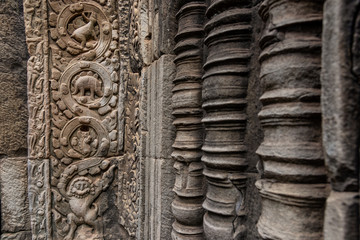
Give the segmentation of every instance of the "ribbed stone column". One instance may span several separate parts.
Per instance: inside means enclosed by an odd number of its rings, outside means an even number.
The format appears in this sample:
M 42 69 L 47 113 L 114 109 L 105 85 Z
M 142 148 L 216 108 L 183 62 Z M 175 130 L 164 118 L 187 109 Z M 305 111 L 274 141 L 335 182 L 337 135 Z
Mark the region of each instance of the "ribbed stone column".
M 252 29 L 251 24 L 251 1 L 212 0 L 207 10 L 206 14 L 209 20 L 205 27 L 207 35 L 205 42 L 208 48 L 208 56 L 204 67 L 205 73 L 203 77 L 203 108 L 206 112 L 203 120 L 206 134 L 203 147 L 204 154 L 202 160 L 205 165 L 204 174 L 207 180 L 207 194 L 203 206 L 207 211 L 204 217 L 204 230 L 206 239 L 243 239 L 246 234 L 246 228 L 244 222 L 246 218 L 243 204 L 245 199 L 246 171 L 248 164 L 246 157 L 246 148 L 244 144 L 246 121 L 246 97 L 249 73 L 250 50 Z
M 323 1 L 301 0 L 265 0 L 260 8 L 259 12 L 266 25 L 260 44 L 262 51 L 260 58 L 261 68 L 260 77 L 265 86 L 265 91 L 261 97 L 263 107 L 259 115 L 264 132 L 264 140 L 257 151 L 263 163 L 264 169 L 264 178 L 256 182 L 262 197 L 262 213 L 258 223 L 258 230 L 263 239 L 298 239 L 317 240 L 322 238 L 324 206 L 327 193 L 326 175 L 322 150 L 320 95 L 321 45 L 322 15 Z
M 175 86 L 173 89 L 173 103 L 175 120 L 173 124 L 176 126 L 176 139 L 173 145 L 174 149 L 172 156 L 176 161 L 174 165 L 176 172 L 176 180 L 174 188 L 176 195 L 175 199 L 172 204 L 172 210 L 176 220 L 173 225 L 172 239 L 203 239 L 203 230 L 202 226 L 203 210 L 202 206 L 204 191 L 204 182 L 202 172 L 203 167 L 201 161 L 202 154 L 201 149 L 203 138 L 203 129 L 201 121 L 202 116 L 201 101 L 201 95 L 202 59 L 203 25 L 205 5 L 203 1 L 182 1 L 177 17 L 178 23 L 178 32 L 175 38 L 177 43 L 174 50 L 176 54 L 175 62 L 177 72 L 174 82 Z

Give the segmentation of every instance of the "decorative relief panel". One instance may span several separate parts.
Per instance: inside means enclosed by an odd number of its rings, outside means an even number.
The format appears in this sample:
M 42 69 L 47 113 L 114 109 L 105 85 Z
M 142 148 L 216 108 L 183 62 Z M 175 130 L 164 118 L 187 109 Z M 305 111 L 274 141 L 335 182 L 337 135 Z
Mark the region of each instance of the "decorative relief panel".
M 46 192 L 44 201 L 39 201 L 44 198 L 36 195 L 41 193 L 38 186 L 37 175 L 30 175 L 30 185 L 34 184 L 34 189 L 31 193 L 34 200 L 32 206 L 33 212 L 45 203 L 44 213 L 48 228 L 43 227 L 42 220 L 37 221 L 36 213 L 32 212 L 34 223 L 34 238 L 43 239 L 102 239 L 112 237 L 116 239 L 130 235 L 118 221 L 111 222 L 112 219 L 120 219 L 118 211 L 109 213 L 108 208 L 117 209 L 117 201 L 113 183 L 120 170 L 116 170 L 124 161 L 124 157 L 113 157 L 121 155 L 123 148 L 123 122 L 124 88 L 120 79 L 119 22 L 117 11 L 117 2 L 111 0 L 89 1 L 44 1 L 29 0 L 24 2 L 27 41 L 30 54 L 28 79 L 30 115 L 29 140 L 30 144 L 29 157 L 37 160 L 38 164 L 48 163 L 48 173 L 44 181 L 48 181 L 50 185 L 40 188 Z

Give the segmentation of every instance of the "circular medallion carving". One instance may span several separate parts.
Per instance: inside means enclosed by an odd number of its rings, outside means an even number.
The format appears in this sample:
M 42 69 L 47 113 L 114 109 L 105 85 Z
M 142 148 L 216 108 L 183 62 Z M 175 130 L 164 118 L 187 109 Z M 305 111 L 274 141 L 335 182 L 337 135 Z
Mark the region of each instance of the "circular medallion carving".
M 110 141 L 107 136 L 107 132 L 100 122 L 94 118 L 90 117 L 77 117 L 68 122 L 63 129 L 60 135 L 60 139 L 62 151 L 69 157 L 74 158 L 86 158 L 96 156 L 105 156 L 109 148 Z
M 60 39 L 66 46 L 67 51 L 73 54 L 78 54 L 83 52 L 93 50 L 96 54 L 96 56 L 101 56 L 107 49 L 111 41 L 111 24 L 102 10 L 101 7 L 94 3 L 79 2 L 66 6 L 61 12 L 58 17 L 57 24 L 57 29 Z
M 95 62 L 88 62 L 82 61 L 72 65 L 64 71 L 60 79 L 60 88 L 62 95 L 62 99 L 64 102 L 72 112 L 77 112 L 82 107 L 86 107 L 92 109 L 96 109 L 105 106 L 109 101 L 112 95 L 112 85 L 111 76 L 103 66 Z

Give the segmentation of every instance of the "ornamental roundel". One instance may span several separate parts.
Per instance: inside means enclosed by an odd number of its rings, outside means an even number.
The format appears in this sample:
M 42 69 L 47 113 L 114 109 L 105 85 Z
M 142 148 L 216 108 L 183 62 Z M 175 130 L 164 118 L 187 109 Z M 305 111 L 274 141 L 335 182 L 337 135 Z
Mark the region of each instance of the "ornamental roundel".
M 100 122 L 94 118 L 90 117 L 76 117 L 67 123 L 61 132 L 60 137 L 60 141 L 62 150 L 67 157 L 71 158 L 75 158 L 82 159 L 96 156 L 100 157 L 106 155 L 108 151 L 110 143 L 107 132 Z
M 107 49 L 111 41 L 111 24 L 102 10 L 101 7 L 94 3 L 79 2 L 66 6 L 61 12 L 58 17 L 57 24 L 57 30 L 61 41 L 66 44 L 66 50 L 72 54 L 77 54 L 88 51 L 94 51 L 97 57 L 101 56 Z
M 114 87 L 109 72 L 101 64 L 94 62 L 81 61 L 74 64 L 65 70 L 60 79 L 60 87 L 62 99 L 69 109 L 74 113 L 98 109 L 105 106 L 110 100 L 113 94 L 112 88 Z

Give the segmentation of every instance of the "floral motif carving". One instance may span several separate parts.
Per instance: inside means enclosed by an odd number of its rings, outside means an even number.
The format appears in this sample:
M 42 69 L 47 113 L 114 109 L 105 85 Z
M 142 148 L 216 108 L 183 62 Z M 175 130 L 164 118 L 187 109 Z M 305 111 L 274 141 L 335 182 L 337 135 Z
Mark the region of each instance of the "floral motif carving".
M 47 239 L 48 223 L 49 219 L 47 219 L 48 215 L 48 211 L 47 207 L 49 203 L 50 198 L 46 188 L 48 187 L 47 185 L 48 170 L 49 166 L 48 161 L 44 161 L 30 160 L 29 163 L 28 173 L 29 181 L 29 199 L 30 211 L 31 223 L 32 235 L 34 240 L 43 240 Z

